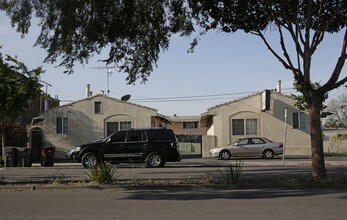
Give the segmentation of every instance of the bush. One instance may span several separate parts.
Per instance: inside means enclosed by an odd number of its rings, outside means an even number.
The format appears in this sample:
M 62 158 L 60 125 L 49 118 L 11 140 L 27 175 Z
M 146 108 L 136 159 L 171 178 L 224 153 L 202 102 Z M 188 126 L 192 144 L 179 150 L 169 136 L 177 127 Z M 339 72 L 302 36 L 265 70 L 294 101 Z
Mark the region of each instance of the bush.
M 110 163 L 98 163 L 98 164 L 88 169 L 90 173 L 86 175 L 92 180 L 90 181 L 92 181 L 98 184 L 110 184 L 114 182 L 118 179 L 120 175 L 118 173 L 118 168 L 113 167 Z
M 232 162 L 227 162 L 226 165 L 227 165 L 224 171 L 220 171 L 222 177 L 226 184 L 234 184 L 238 183 L 239 180 L 242 173 L 242 168 L 244 161 L 236 161 L 234 165 Z

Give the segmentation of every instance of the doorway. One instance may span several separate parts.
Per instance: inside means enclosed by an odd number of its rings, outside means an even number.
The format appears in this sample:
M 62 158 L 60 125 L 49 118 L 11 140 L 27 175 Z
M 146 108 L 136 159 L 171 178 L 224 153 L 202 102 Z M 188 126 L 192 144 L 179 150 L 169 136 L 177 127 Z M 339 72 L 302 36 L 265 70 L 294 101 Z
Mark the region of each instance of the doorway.
M 32 129 L 30 133 L 30 147 L 32 148 L 31 155 L 31 161 L 35 163 L 41 162 L 41 149 L 43 146 L 43 130 L 40 128 L 36 127 Z

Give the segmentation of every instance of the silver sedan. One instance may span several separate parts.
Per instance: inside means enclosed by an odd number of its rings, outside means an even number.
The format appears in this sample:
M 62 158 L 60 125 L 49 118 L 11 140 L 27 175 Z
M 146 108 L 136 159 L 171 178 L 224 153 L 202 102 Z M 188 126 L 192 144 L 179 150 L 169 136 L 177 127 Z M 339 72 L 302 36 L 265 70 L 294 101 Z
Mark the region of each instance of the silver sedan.
M 277 143 L 262 137 L 249 137 L 247 138 L 241 138 L 229 145 L 222 147 L 214 148 L 210 150 L 210 155 L 213 157 L 218 157 L 222 159 L 226 160 L 233 156 L 257 156 L 269 159 L 273 158 L 275 155 L 279 155 L 283 154 L 283 143 Z

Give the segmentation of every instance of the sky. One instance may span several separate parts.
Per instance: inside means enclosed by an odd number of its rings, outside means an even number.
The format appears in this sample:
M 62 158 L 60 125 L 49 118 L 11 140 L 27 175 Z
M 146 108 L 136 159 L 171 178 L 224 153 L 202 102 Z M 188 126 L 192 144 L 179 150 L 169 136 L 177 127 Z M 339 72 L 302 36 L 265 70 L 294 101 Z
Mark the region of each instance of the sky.
M 52 64 L 43 63 L 46 53 L 44 49 L 33 46 L 40 31 L 40 27 L 36 26 L 31 27 L 27 36 L 23 38 L 12 28 L 9 21 L 4 12 L 0 11 L 0 45 L 2 45 L 1 53 L 16 56 L 19 61 L 23 62 L 31 69 L 41 66 L 46 72 L 41 76 L 41 80 L 49 84 L 42 89 L 53 97 L 58 97 L 63 104 L 85 98 L 87 84 L 89 84 L 94 95 L 106 91 L 109 86 L 109 96 L 120 99 L 123 95 L 131 94 L 130 102 L 157 109 L 158 113 L 170 116 L 175 115 L 182 116 L 199 115 L 207 111 L 210 107 L 267 89 L 275 89 L 278 80 L 282 81 L 282 93 L 289 95 L 293 93 L 293 76 L 291 72 L 285 69 L 282 65 L 269 51 L 258 37 L 240 32 L 229 34 L 211 32 L 202 37 L 194 53 L 187 53 L 194 34 L 191 38 L 173 37 L 168 50 L 162 53 L 157 64 L 157 68 L 151 73 L 149 80 L 145 83 L 138 81 L 133 85 L 127 84 L 125 74 L 113 69 L 111 74 L 107 78 L 107 70 L 102 62 L 97 61 L 107 57 L 107 50 L 98 57 L 94 56 L 86 65 L 75 64 L 74 74 L 67 75 L 63 73 L 65 69 L 61 67 L 57 67 L 58 63 Z M 326 36 L 313 57 L 311 75 L 312 81 L 325 83 L 331 74 L 341 50 L 344 30 L 339 33 Z M 279 42 L 275 31 L 268 31 L 266 34 L 271 44 L 278 48 Z M 333 99 L 346 92 L 346 87 L 343 86 L 329 93 L 329 99 Z M 347 71 L 346 64 L 341 75 L 346 77 Z

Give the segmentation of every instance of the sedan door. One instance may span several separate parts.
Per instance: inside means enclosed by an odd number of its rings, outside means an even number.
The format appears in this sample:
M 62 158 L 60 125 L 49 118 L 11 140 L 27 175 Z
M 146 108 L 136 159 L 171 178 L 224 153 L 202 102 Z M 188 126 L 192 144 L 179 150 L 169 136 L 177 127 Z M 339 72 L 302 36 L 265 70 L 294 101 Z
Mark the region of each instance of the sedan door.
M 247 156 L 257 156 L 261 155 L 264 148 L 264 144 L 267 143 L 260 138 L 250 138 L 249 140 L 248 151 Z
M 231 146 L 230 150 L 233 157 L 234 156 L 244 156 L 248 154 L 249 138 L 246 138 L 242 139 L 235 144 Z

